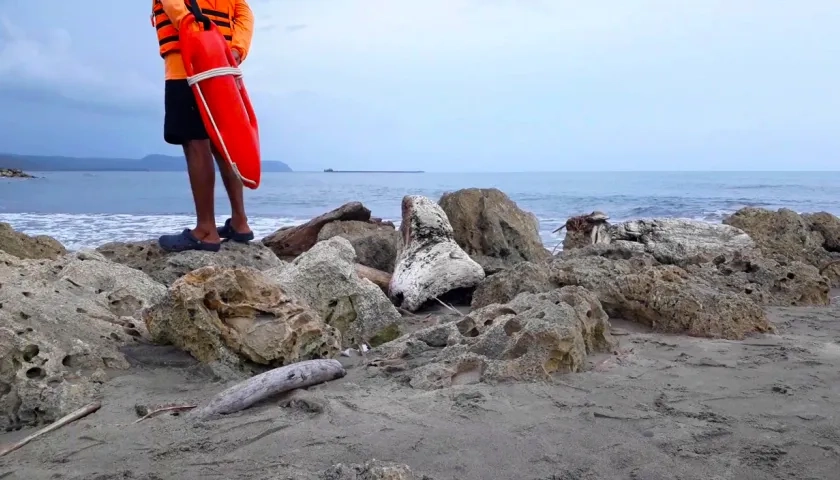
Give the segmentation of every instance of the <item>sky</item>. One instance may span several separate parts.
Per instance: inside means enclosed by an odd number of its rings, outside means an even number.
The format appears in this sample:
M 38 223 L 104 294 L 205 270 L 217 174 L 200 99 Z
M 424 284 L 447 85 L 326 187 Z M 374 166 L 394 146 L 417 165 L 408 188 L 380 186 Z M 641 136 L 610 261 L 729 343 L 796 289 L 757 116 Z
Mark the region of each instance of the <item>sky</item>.
M 437 171 L 693 170 L 837 170 L 840 163 L 840 3 L 835 0 L 597 0 L 590 2 L 559 0 L 249 0 L 257 21 L 251 52 L 241 68 L 259 120 L 263 160 L 282 160 L 296 170 L 345 169 L 419 169 Z M 77 3 L 51 0 L 0 0 L 0 152 L 28 154 L 138 158 L 151 153 L 180 154 L 180 150 L 163 142 L 163 65 L 149 18 L 151 1 L 109 2 L 107 10 L 95 15 Z

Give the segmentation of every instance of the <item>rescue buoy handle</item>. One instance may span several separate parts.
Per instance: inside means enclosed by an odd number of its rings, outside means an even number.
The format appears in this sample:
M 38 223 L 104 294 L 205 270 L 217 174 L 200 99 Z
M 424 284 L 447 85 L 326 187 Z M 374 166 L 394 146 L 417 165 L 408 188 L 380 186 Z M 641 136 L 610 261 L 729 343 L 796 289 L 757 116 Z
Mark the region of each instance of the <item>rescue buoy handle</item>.
M 197 22 L 203 23 L 204 30 L 211 30 L 211 22 L 210 18 L 205 15 L 201 10 L 196 1 L 191 2 L 186 2 L 188 8 L 195 18 Z

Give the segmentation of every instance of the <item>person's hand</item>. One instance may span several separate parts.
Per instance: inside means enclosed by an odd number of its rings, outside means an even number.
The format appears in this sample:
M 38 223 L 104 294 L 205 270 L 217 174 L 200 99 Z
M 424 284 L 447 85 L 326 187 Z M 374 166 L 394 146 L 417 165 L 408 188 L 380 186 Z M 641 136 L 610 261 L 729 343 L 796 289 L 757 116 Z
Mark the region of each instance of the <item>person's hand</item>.
M 241 58 L 240 54 L 238 50 L 232 50 L 232 54 L 236 63 L 236 65 L 233 65 L 238 67 L 241 62 Z

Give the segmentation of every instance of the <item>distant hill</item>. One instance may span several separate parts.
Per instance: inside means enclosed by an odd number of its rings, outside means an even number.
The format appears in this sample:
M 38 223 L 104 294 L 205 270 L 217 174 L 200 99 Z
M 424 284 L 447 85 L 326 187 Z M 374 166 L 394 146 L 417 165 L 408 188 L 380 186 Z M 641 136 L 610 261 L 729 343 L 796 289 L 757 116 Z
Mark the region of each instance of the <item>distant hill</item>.
M 186 171 L 186 163 L 184 157 L 154 154 L 140 159 L 108 158 L 89 158 L 6 154 L 0 153 L 0 168 L 18 169 L 29 172 L 36 171 L 150 171 L 157 172 Z M 293 170 L 286 164 L 279 161 L 262 161 L 262 172 L 290 172 Z

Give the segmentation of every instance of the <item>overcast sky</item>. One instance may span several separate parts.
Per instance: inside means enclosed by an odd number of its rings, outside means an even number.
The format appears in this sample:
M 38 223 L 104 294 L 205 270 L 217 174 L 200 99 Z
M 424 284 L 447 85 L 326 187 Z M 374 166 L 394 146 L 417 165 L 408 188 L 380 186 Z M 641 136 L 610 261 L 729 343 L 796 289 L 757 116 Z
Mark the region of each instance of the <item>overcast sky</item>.
M 753 169 L 837 169 L 840 164 L 840 10 L 838 0 L 605 0 L 586 2 L 566 0 L 251 0 L 257 23 L 251 54 L 242 69 L 260 121 L 264 159 L 287 161 L 294 169 L 406 167 L 433 171 L 461 171 Z M 149 18 L 149 0 L 110 2 L 106 11 L 95 14 L 77 3 L 54 0 L 0 0 L 0 152 L 85 156 L 138 157 L 151 153 L 179 153 L 163 142 L 163 65 Z

